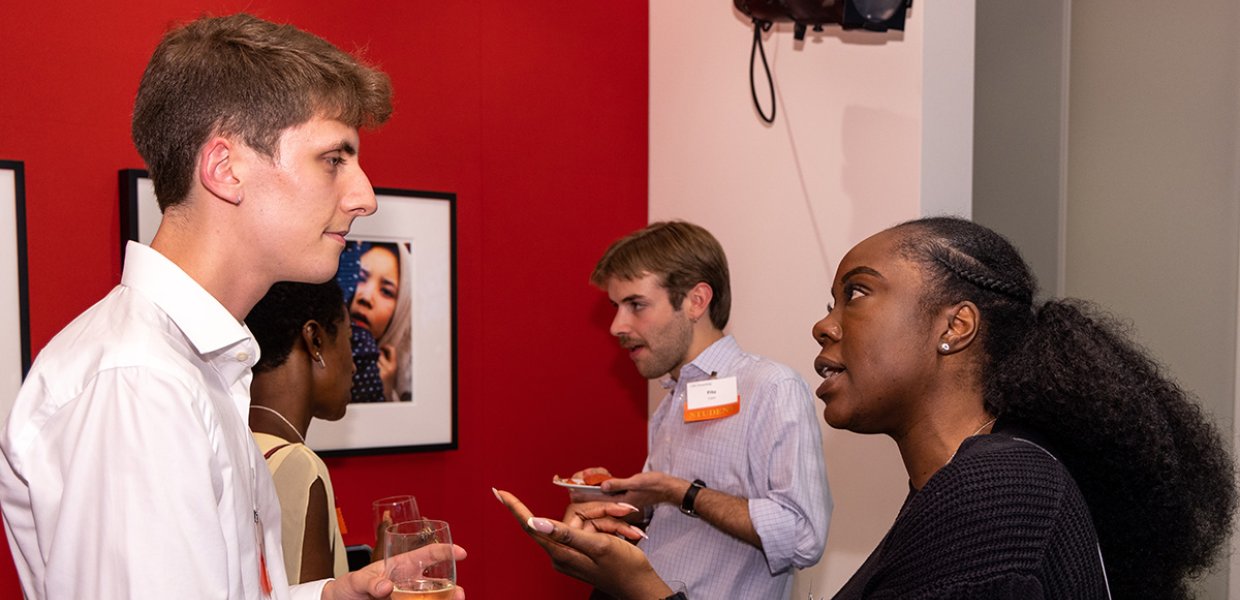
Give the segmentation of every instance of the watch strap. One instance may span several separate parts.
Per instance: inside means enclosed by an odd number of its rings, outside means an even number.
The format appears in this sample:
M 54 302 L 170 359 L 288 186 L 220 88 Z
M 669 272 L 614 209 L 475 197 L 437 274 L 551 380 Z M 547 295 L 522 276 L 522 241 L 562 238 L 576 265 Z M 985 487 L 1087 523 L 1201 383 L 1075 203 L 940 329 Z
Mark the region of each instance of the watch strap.
M 695 503 L 696 497 L 701 489 L 707 487 L 705 483 L 699 479 L 695 479 L 690 485 L 682 500 L 680 508 L 681 512 L 689 516 L 698 517 L 697 513 L 695 509 Z

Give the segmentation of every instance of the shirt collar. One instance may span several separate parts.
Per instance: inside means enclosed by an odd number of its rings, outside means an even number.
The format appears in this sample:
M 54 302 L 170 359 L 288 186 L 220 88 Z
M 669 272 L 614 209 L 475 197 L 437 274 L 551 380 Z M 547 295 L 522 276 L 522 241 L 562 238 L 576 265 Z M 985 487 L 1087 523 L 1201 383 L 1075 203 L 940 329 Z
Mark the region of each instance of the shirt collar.
M 731 335 L 726 335 L 709 346 L 680 370 L 681 380 L 690 381 L 701 379 L 726 371 L 740 351 L 739 346 Z M 659 383 L 665 390 L 675 387 L 677 380 L 666 375 L 661 378 Z
M 248 328 L 240 322 L 211 294 L 173 262 L 149 246 L 131 241 L 126 246 L 125 261 L 121 283 L 146 297 L 162 311 L 181 330 L 197 352 L 206 357 L 228 347 L 240 344 L 247 355 L 244 359 L 236 357 L 251 366 L 257 361 L 258 347 Z

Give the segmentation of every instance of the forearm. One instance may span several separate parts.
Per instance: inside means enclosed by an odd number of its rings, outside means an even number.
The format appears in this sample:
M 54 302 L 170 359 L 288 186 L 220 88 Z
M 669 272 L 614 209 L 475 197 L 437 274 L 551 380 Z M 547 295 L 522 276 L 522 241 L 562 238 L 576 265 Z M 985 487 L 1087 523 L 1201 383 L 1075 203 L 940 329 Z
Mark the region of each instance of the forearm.
M 761 550 L 762 542 L 750 518 L 747 499 L 704 487 L 697 495 L 694 502 L 694 512 L 702 519 L 717 529 Z

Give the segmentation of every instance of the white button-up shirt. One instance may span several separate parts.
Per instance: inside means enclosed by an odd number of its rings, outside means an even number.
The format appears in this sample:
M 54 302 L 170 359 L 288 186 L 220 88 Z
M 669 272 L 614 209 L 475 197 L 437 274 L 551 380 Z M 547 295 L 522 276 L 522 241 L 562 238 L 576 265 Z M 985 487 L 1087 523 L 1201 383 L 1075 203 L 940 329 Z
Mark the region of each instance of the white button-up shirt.
M 9 541 L 27 599 L 104 598 L 263 598 L 259 559 L 265 546 L 265 565 L 276 599 L 318 598 L 325 581 L 289 589 L 282 556 L 279 506 L 269 472 L 248 430 L 249 386 L 259 347 L 247 328 L 180 268 L 150 247 L 129 243 L 121 284 L 57 335 L 41 352 L 19 393 L 0 439 L 6 461 L 0 464 L 0 500 Z

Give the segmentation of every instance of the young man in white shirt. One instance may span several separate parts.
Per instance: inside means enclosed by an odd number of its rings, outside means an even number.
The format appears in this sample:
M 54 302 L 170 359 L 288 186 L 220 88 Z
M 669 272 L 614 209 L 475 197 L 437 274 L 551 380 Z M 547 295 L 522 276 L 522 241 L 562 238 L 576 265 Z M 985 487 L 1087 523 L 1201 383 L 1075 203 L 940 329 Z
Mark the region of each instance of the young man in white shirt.
M 139 89 L 133 116 L 133 138 L 149 169 L 164 218 L 150 246 L 128 244 L 121 284 L 57 335 L 41 352 L 18 396 L 0 440 L 0 499 L 12 551 L 27 598 L 308 598 L 341 599 L 386 597 L 392 588 L 377 564 L 339 579 L 288 587 L 281 550 L 279 506 L 267 467 L 246 426 L 249 386 L 259 347 L 241 320 L 276 281 L 322 282 L 332 277 L 352 220 L 376 211 L 374 191 L 358 162 L 358 127 L 384 123 L 391 111 L 389 78 L 314 35 L 245 15 L 199 19 L 168 33 L 154 52 Z

